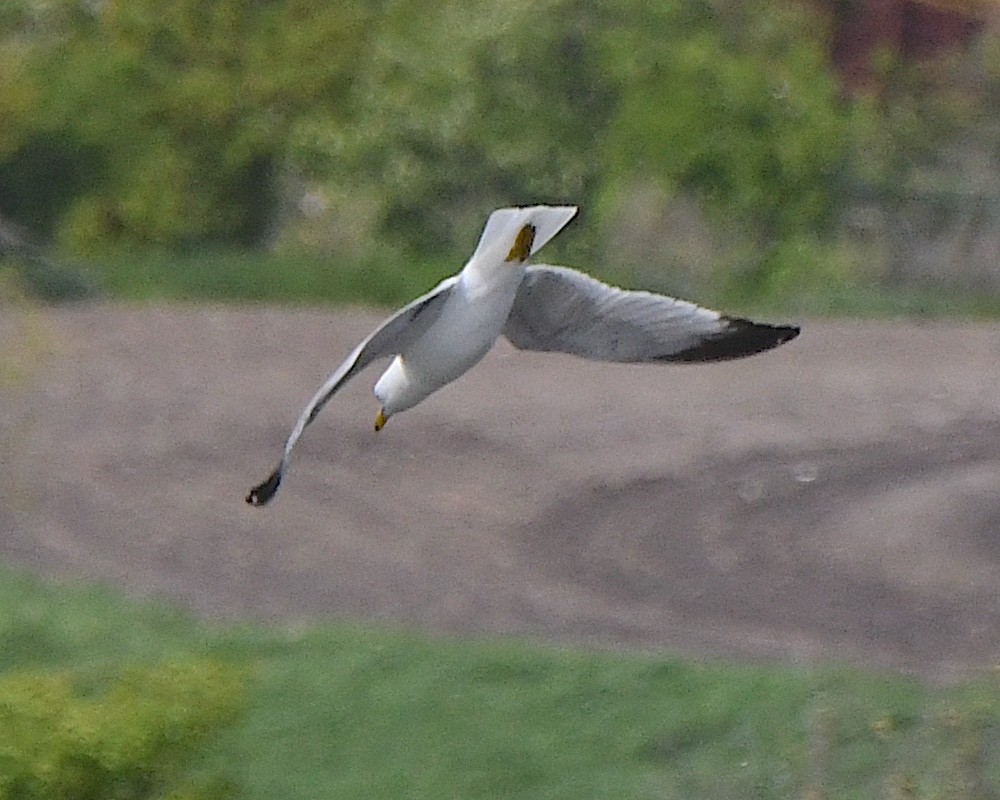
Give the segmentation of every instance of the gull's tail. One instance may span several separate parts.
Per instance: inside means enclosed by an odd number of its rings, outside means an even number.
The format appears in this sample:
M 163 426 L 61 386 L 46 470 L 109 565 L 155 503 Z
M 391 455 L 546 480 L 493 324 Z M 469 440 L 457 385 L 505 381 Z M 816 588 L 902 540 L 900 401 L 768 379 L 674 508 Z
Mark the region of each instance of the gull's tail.
M 577 206 L 531 206 L 499 209 L 491 213 L 468 264 L 498 264 L 509 259 L 508 253 L 519 231 L 528 224 L 534 229 L 533 237 L 529 241 L 522 261 L 536 253 L 564 227 L 571 221 L 578 211 Z

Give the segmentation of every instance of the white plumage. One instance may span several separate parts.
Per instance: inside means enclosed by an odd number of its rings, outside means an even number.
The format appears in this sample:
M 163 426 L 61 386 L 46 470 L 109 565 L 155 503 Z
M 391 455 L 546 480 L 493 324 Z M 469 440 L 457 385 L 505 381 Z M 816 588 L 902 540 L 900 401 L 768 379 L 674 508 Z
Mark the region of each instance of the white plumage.
M 800 329 L 794 326 L 774 326 L 726 316 L 681 300 L 647 292 L 617 289 L 570 268 L 544 265 L 529 266 L 526 262 L 576 215 L 576 207 L 535 207 L 498 209 L 490 215 L 474 253 L 462 270 L 395 313 L 355 348 L 310 400 L 289 435 L 279 464 L 269 477 L 249 492 L 246 501 L 257 506 L 267 503 L 278 489 L 296 441 L 325 404 L 345 382 L 379 358 L 395 356 L 373 390 L 381 405 L 374 426 L 379 430 L 393 414 L 407 410 L 475 365 L 487 353 L 501 333 L 520 349 L 563 352 L 595 360 L 618 362 L 700 362 L 738 358 L 770 349 L 797 336 Z

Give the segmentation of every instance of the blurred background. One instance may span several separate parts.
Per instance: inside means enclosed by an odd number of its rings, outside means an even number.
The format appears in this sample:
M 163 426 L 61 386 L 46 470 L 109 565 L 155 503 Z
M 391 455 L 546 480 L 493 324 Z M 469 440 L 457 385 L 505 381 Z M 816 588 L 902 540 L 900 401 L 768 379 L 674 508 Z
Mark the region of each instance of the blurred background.
M 1000 256 L 1000 7 L 995 0 L 506 0 L 491 3 L 411 0 L 0 0 L 0 799 L 279 798 L 928 798 L 1000 799 Z M 384 314 L 460 268 L 494 207 L 538 203 L 579 204 L 580 217 L 545 249 L 543 259 L 734 312 L 804 324 L 801 338 L 766 357 L 686 371 L 609 367 L 497 348 L 474 372 L 374 438 L 369 376 L 352 383 L 304 438 L 283 494 L 263 513 L 241 503 L 247 488 L 270 470 L 301 403 Z
M 409 296 L 416 280 L 399 290 L 368 285 L 462 263 L 489 209 L 508 204 L 573 203 L 584 209 L 576 234 L 554 243 L 556 255 L 636 283 L 740 303 L 794 299 L 818 312 L 862 310 L 890 297 L 922 307 L 947 293 L 978 309 L 1000 293 L 998 269 L 1000 60 L 996 5 L 988 0 L 816 0 L 812 2 L 506 2 L 483 4 L 234 2 L 9 2 L 3 3 L 0 98 L 0 252 L 35 292 L 60 296 L 95 288 L 114 294 L 181 293 L 316 300 L 329 296 L 394 301 Z M 281 280 L 239 280 L 212 259 L 236 251 L 265 255 Z M 347 274 L 375 268 L 378 280 L 317 285 L 308 263 L 319 258 Z M 40 248 L 65 270 L 48 270 L 23 262 Z M 162 262 L 138 268 L 134 259 L 155 257 Z

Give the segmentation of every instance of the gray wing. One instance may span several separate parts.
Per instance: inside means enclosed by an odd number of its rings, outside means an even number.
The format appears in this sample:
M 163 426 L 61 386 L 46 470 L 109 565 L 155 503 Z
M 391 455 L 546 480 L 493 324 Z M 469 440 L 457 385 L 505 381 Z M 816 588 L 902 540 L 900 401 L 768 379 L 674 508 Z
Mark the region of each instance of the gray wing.
M 313 421 L 324 406 L 347 381 L 374 361 L 384 357 L 395 355 L 418 338 L 437 320 L 457 278 L 452 276 L 439 284 L 436 288 L 399 310 L 361 342 L 320 387 L 301 413 L 286 442 L 280 464 L 265 481 L 251 489 L 246 498 L 251 505 L 265 505 L 277 492 L 283 473 L 287 467 L 291 451 L 306 427 Z
M 503 333 L 515 347 L 526 350 L 563 352 L 594 360 L 617 362 L 704 362 L 739 358 L 770 349 L 794 338 L 799 332 L 799 327 L 758 323 L 745 319 L 728 317 L 685 301 L 644 291 L 629 291 L 610 286 L 575 270 L 556 266 L 538 265 L 527 268 Z

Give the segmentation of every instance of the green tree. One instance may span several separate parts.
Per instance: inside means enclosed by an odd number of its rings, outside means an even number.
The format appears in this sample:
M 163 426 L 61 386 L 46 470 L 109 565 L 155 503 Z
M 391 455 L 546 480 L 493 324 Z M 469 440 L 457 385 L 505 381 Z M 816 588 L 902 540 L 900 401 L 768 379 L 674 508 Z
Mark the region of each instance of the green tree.
M 673 0 L 652 4 L 635 0 L 500 0 L 491 4 L 386 0 L 318 5 L 296 0 L 245 3 L 238 0 L 107 0 L 102 2 L 7 0 L 0 8 L 0 119 L 0 208 L 77 254 L 124 246 L 181 248 L 208 243 L 279 246 L 354 258 L 462 258 L 491 208 L 510 203 L 570 202 L 582 205 L 589 221 L 574 237 L 557 239 L 551 252 L 619 270 L 641 264 L 655 284 L 668 289 L 698 246 L 704 250 L 702 282 L 729 283 L 752 293 L 841 279 L 851 260 L 841 252 L 844 213 L 876 172 L 884 189 L 900 163 L 870 153 L 904 154 L 902 143 L 879 140 L 884 110 L 842 99 L 826 60 L 823 20 L 806 5 L 779 2 L 721 4 L 702 0 Z
M 294 0 L 274 3 L 120 0 L 89 4 L 66 0 L 43 4 L 16 2 L 7 7 L 6 61 L 16 64 L 0 93 L 0 115 L 6 120 L 0 144 L 0 185 L 6 210 L 79 253 L 118 244 L 174 247 L 208 241 L 251 244 L 265 236 L 275 208 L 275 181 L 290 120 L 315 105 L 338 108 L 371 6 L 343 3 L 331 8 Z
M 291 165 L 317 193 L 324 203 L 315 225 L 304 224 L 306 246 L 321 240 L 323 230 L 338 226 L 342 244 L 360 251 L 379 238 L 406 253 L 462 255 L 477 234 L 487 210 L 499 205 L 536 202 L 585 202 L 600 174 L 601 164 L 593 158 L 594 143 L 605 127 L 613 104 L 609 85 L 601 78 L 592 43 L 601 15 L 591 4 L 572 0 L 503 0 L 499 3 L 471 4 L 452 1 L 431 5 L 413 0 L 397 0 L 372 24 L 365 56 L 353 72 L 346 124 L 335 130 L 330 120 L 311 118 L 292 128 Z
M 694 203 L 693 216 L 706 215 L 710 227 L 699 228 L 701 238 L 730 237 L 729 258 L 741 282 L 762 285 L 789 268 L 788 257 L 800 262 L 791 268 L 801 273 L 816 269 L 802 253 L 804 243 L 821 241 L 835 230 L 843 205 L 844 174 L 851 159 L 850 117 L 826 63 L 822 27 L 811 11 L 781 3 L 737 4 L 718 10 L 705 4 L 647 4 L 620 0 L 623 14 L 604 39 L 604 56 L 620 93 L 620 102 L 605 139 L 606 171 L 599 202 L 606 227 L 623 224 L 623 214 L 636 213 L 629 196 L 654 181 L 659 193 L 650 203 Z M 675 247 L 669 232 L 658 244 L 667 254 Z
M 614 268 L 645 259 L 652 269 L 670 270 L 672 242 L 656 214 L 651 232 L 637 232 L 629 220 L 655 205 L 690 198 L 709 238 L 715 228 L 734 231 L 742 279 L 764 286 L 792 263 L 797 275 L 809 271 L 822 253 L 819 243 L 835 228 L 842 205 L 842 173 L 850 159 L 850 119 L 825 62 L 822 33 L 815 15 L 777 3 L 720 9 L 703 1 L 649 4 L 631 0 L 526 2 L 513 0 L 487 6 L 447 3 L 430 8 L 413 0 L 397 0 L 377 22 L 365 60 L 354 70 L 347 119 L 340 128 L 315 119 L 292 129 L 291 161 L 318 203 L 285 228 L 292 243 L 364 252 L 374 241 L 390 242 L 405 253 L 464 255 L 487 210 L 502 203 L 574 202 L 597 215 L 576 238 L 577 253 Z M 652 241 L 644 252 L 632 246 L 644 234 Z

